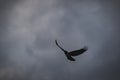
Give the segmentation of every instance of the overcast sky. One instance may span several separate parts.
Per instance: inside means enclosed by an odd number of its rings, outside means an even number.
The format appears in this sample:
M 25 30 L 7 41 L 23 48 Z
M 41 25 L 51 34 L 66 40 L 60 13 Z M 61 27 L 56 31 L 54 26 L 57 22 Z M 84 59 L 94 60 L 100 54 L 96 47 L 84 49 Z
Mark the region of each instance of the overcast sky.
M 119 38 L 120 30 L 120 12 L 119 7 L 120 1 L 116 0 L 58 0 L 0 0 L 0 80 L 120 80 L 120 48 L 120 36 Z M 88 46 L 88 50 L 83 54 L 74 58 L 77 60 L 74 62 L 67 60 L 63 52 L 56 46 L 54 40 L 57 39 L 59 44 L 65 49 L 69 51 L 79 49 L 85 46 Z

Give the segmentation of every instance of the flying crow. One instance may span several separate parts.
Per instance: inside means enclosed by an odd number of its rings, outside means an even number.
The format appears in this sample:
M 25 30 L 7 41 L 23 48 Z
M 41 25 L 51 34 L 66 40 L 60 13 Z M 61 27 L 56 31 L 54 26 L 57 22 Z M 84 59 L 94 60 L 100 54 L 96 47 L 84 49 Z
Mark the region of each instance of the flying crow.
M 77 56 L 83 53 L 89 49 L 86 47 L 86 46 L 81 49 L 77 50 L 76 50 L 69 52 L 65 50 L 58 44 L 57 40 L 55 40 L 56 45 L 63 51 L 67 58 L 68 59 L 71 61 L 75 61 L 75 59 L 71 56 Z

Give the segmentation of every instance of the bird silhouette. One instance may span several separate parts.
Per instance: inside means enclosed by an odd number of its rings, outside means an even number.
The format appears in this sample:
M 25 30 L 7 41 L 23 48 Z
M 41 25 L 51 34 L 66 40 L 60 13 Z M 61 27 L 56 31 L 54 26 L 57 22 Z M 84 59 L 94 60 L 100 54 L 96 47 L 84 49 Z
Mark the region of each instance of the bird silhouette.
M 72 56 L 77 56 L 83 53 L 88 50 L 88 46 L 87 48 L 86 46 L 78 50 L 76 50 L 69 52 L 61 47 L 58 43 L 56 39 L 55 41 L 56 45 L 63 51 L 66 56 L 68 60 L 72 61 L 76 61 L 75 60 Z

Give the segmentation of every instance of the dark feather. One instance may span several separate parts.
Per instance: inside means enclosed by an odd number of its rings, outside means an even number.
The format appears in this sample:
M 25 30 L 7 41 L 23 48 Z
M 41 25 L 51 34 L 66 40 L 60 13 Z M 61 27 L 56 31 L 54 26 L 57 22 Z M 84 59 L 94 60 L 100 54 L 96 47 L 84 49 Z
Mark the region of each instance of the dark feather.
M 69 52 L 70 55 L 73 56 L 77 56 L 85 52 L 85 50 L 86 52 L 88 48 L 86 47 L 83 48 L 78 50 L 77 50 Z
M 70 61 L 74 61 L 76 60 L 72 57 L 70 56 L 68 57 L 67 55 L 67 59 L 69 59 Z
M 75 59 L 71 56 L 76 56 L 81 54 L 85 52 L 88 48 L 86 47 L 82 48 L 82 49 L 69 52 L 65 50 L 61 47 L 60 46 L 57 42 L 57 40 L 55 40 L 56 45 L 62 50 L 67 58 L 68 59 L 71 61 L 75 61 Z
M 60 46 L 57 42 L 57 40 L 55 40 L 56 45 L 63 51 L 66 52 L 68 51 L 65 50 L 61 47 Z

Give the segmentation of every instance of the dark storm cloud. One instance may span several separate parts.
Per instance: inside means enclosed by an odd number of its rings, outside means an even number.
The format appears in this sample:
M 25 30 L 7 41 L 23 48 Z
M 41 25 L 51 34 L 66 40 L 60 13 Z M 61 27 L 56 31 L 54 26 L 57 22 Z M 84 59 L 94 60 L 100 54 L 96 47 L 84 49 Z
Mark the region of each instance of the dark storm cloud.
M 11 10 L 13 7 L 14 6 L 17 4 L 18 0 L 0 0 L 0 25 L 1 31 L 0 32 L 3 31 L 2 29 L 6 28 L 7 24 L 5 22 L 9 21 L 7 20 L 11 11 Z
M 7 32 L 6 34 L 9 23 L 8 25 L 8 18 L 10 13 L 13 6 L 14 5 L 16 4 L 17 0 L 10 0 L 12 1 L 8 0 L 0 0 L 0 62 L 2 67 L 4 63 L 5 64 L 7 57 L 8 59 L 8 54 L 7 54 L 9 51 L 9 44 L 4 44 L 8 42 L 5 42 L 7 38 L 6 39 L 7 35 Z
M 9 80 L 17 79 L 18 80 L 72 80 L 80 80 L 78 79 L 85 80 L 119 80 L 119 74 L 120 68 L 119 61 L 119 51 L 120 53 L 119 46 L 119 21 L 118 23 L 119 17 L 119 8 L 118 2 L 113 1 L 87 0 L 69 0 L 71 1 L 63 0 L 26 0 L 22 1 L 18 0 L 14 0 L 10 1 L 7 0 L 1 1 L 1 10 L 2 14 L 0 15 L 2 19 L 1 20 L 1 24 L 0 45 L 1 63 L 0 74 L 0 79 L 4 80 L 8 79 Z M 81 48 L 85 45 L 89 46 L 88 47 L 88 51 L 84 54 L 80 56 L 76 57 L 77 62 L 71 62 L 67 60 L 62 52 L 57 47 L 54 42 L 55 39 L 57 39 L 61 46 L 70 51 L 76 49 Z M 4 25 L 6 29 L 2 29 L 3 28 Z

